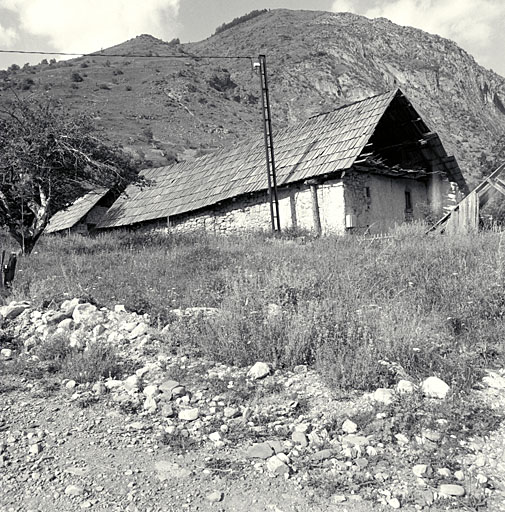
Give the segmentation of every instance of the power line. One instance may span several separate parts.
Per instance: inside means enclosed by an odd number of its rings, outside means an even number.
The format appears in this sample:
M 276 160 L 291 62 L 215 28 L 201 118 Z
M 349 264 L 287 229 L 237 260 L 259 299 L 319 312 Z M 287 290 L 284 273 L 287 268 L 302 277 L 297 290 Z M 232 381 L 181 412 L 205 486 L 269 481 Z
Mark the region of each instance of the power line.
M 0 49 L 0 53 L 15 54 L 44 55 L 53 55 L 75 57 L 111 57 L 134 58 L 175 58 L 206 59 L 244 59 L 253 60 L 253 57 L 240 55 L 205 55 L 183 54 L 154 55 L 142 54 L 122 54 L 100 53 L 78 53 L 58 52 L 46 51 L 24 50 L 10 50 Z

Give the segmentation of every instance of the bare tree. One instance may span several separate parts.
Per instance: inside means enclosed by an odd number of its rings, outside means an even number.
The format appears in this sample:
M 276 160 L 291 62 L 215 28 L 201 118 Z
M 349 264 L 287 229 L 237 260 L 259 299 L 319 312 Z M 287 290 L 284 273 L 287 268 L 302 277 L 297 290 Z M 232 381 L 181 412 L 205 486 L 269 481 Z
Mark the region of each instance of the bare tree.
M 15 99 L 0 106 L 0 224 L 6 226 L 12 236 L 21 246 L 23 253 L 30 254 L 52 215 L 91 189 L 98 186 L 121 190 L 129 183 L 140 180 L 135 162 L 118 147 L 108 142 L 103 133 L 96 130 L 91 113 L 72 113 L 63 107 L 58 101 L 48 98 L 40 100 L 33 97 Z

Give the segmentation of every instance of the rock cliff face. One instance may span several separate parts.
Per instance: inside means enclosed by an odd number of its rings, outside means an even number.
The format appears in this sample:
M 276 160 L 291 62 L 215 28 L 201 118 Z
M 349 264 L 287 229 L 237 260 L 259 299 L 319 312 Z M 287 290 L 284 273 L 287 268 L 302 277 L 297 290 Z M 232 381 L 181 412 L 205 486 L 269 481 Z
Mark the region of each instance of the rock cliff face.
M 0 73 L 0 89 L 16 88 L 22 93 L 43 90 L 60 97 L 74 110 L 91 109 L 97 112 L 97 120 L 114 138 L 156 165 L 161 165 L 174 158 L 187 159 L 222 146 L 233 144 L 236 140 L 261 131 L 259 80 L 247 59 L 197 59 L 183 58 L 159 59 L 164 55 L 242 55 L 256 57 L 260 52 L 267 55 L 275 130 L 309 116 L 399 86 L 414 103 L 431 128 L 439 132 L 449 152 L 454 153 L 470 182 L 474 182 L 496 162 L 496 155 L 504 152 L 505 116 L 505 78 L 478 65 L 470 55 L 449 40 L 412 28 L 398 26 L 385 19 L 372 20 L 352 14 L 309 11 L 272 10 L 247 21 L 235 25 L 201 42 L 189 44 L 168 43 L 143 35 L 96 55 L 59 63 L 40 64 Z M 135 58 L 139 53 L 152 55 L 152 58 Z M 119 53 L 126 58 L 112 57 Z

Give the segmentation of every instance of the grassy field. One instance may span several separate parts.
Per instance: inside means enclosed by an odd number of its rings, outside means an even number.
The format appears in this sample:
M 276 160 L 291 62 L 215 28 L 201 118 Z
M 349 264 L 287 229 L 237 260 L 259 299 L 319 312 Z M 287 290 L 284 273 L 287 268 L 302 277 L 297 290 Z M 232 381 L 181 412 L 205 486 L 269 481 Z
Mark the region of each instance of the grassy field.
M 258 235 L 239 237 L 215 237 L 201 234 L 188 236 L 118 232 L 87 239 L 79 236 L 45 238 L 32 256 L 20 261 L 13 292 L 13 299 L 28 299 L 39 305 L 79 296 L 105 306 L 124 304 L 127 309 L 149 314 L 160 327 L 170 323 L 172 327 L 166 337 L 167 346 L 181 350 L 194 351 L 231 364 L 244 365 L 265 359 L 278 367 L 290 367 L 302 363 L 315 365 L 330 382 L 340 389 L 369 389 L 393 383 L 402 375 L 417 379 L 434 374 L 461 390 L 470 387 L 480 375 L 482 369 L 503 363 L 505 296 L 505 241 L 503 233 L 483 233 L 476 236 L 424 236 L 422 226 L 400 228 L 392 240 L 368 241 L 355 237 L 295 238 Z M 193 306 L 219 307 L 220 314 L 211 319 L 176 320 L 170 310 Z

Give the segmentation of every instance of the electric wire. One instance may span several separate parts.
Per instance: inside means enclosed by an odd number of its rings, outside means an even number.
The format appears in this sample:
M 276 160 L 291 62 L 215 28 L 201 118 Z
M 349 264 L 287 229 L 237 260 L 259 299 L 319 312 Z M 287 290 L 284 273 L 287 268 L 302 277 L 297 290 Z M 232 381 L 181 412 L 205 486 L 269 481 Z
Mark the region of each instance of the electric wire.
M 159 58 L 188 58 L 197 60 L 200 59 L 242 59 L 253 60 L 254 57 L 242 55 L 210 55 L 180 54 L 157 55 L 141 54 L 119 54 L 98 52 L 90 53 L 76 53 L 47 51 L 27 50 L 12 50 L 0 49 L 0 53 L 9 54 L 50 55 L 77 57 L 99 57 L 144 58 L 150 58 L 154 59 Z

